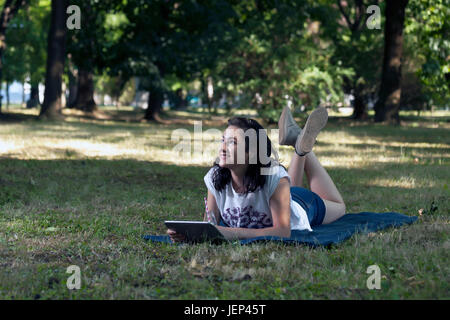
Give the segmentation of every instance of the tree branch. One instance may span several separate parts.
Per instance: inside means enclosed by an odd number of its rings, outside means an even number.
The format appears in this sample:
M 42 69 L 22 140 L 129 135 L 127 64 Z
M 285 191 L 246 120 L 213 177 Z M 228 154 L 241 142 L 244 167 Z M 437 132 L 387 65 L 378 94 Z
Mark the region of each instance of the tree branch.
M 353 31 L 356 31 L 359 27 L 361 20 L 365 15 L 367 13 L 365 13 L 363 0 L 355 0 L 355 22 L 353 26 Z
M 21 7 L 24 7 L 28 5 L 29 1 L 30 0 L 16 0 L 13 5 L 11 12 L 11 16 L 10 18 L 14 17 L 15 15 Z
M 4 48 L 5 45 L 4 40 L 4 36 L 8 25 L 10 21 L 15 15 L 21 7 L 27 5 L 29 0 L 6 0 L 3 7 L 0 17 L 0 48 Z
M 337 3 L 340 11 L 344 17 L 347 23 L 347 24 L 351 30 L 353 28 L 353 24 L 350 20 L 349 17 L 345 11 L 342 5 L 341 0 L 337 0 Z

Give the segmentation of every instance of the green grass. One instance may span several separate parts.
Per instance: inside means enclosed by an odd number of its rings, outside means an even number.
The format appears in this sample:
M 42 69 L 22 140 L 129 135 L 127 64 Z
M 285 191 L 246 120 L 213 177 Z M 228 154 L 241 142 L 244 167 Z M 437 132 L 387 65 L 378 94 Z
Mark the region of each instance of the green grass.
M 0 299 L 405 299 L 449 299 L 449 223 L 450 139 L 448 119 L 428 116 L 409 119 L 399 128 L 365 122 L 353 122 L 340 118 L 332 118 L 320 137 L 314 151 L 341 191 L 349 212 L 372 211 L 393 211 L 414 215 L 424 209 L 417 223 L 396 229 L 389 229 L 367 235 L 358 234 L 338 246 L 312 249 L 306 246 L 286 246 L 275 243 L 262 243 L 245 246 L 234 243 L 219 245 L 202 244 L 174 246 L 142 241 L 141 234 L 165 234 L 163 220 L 168 219 L 201 219 L 204 208 L 203 197 L 206 193 L 203 177 L 213 159 L 213 153 L 184 159 L 172 150 L 175 144 L 170 138 L 174 129 L 183 127 L 194 133 L 192 124 L 158 125 L 154 124 L 88 120 L 73 117 L 64 122 L 40 122 L 33 120 L 14 122 L 0 122 Z M 367 290 L 367 267 L 375 264 L 381 268 L 381 290 Z M 71 265 L 80 266 L 82 282 L 80 290 L 68 290 L 66 268 Z M 179 118 L 201 119 L 202 113 L 173 113 Z M 279 151 L 284 164 L 288 164 L 291 149 L 282 147 Z M 202 129 L 225 128 L 219 120 L 217 127 L 210 124 Z

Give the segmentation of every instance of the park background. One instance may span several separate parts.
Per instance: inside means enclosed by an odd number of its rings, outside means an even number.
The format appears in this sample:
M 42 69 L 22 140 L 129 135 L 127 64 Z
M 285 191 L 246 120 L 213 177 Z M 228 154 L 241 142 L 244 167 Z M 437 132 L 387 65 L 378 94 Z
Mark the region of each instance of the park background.
M 404 298 L 449 299 L 449 147 L 449 81 L 450 75 L 449 6 L 446 1 L 409 0 L 395 1 L 292 1 L 258 0 L 177 1 L 111 0 L 107 1 L 25 0 L 0 0 L 0 79 L 2 86 L 0 108 L 0 299 L 399 299 Z M 290 106 L 300 126 L 317 105 L 327 107 L 330 117 L 315 146 L 315 153 L 339 188 L 350 213 L 365 211 L 384 212 L 392 211 L 420 217 L 412 226 L 355 236 L 339 246 L 314 248 L 267 243 L 245 246 L 234 243 L 218 246 L 207 244 L 184 246 L 148 243 L 141 239 L 142 234 L 164 234 L 164 219 L 203 219 L 205 188 L 203 178 L 214 159 L 215 148 L 180 155 L 172 134 L 178 129 L 186 129 L 195 140 L 194 124 L 202 123 L 202 129 L 225 129 L 227 119 L 234 115 L 252 116 L 269 129 L 276 129 L 278 118 L 284 106 Z M 366 285 L 368 266 L 379 265 L 382 276 L 382 289 L 370 291 Z M 68 290 L 66 268 L 71 265 L 79 265 L 82 277 L 80 290 Z M 213 146 L 221 136 L 205 133 L 201 138 L 203 145 Z M 292 150 L 275 144 L 285 166 Z

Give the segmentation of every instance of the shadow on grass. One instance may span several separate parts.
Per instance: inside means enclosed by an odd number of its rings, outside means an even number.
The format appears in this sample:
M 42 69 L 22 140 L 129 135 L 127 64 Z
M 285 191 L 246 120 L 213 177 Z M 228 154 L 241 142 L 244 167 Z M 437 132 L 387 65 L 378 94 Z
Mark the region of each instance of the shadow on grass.
M 188 298 L 211 298 L 211 286 L 216 287 L 212 293 L 219 298 L 227 289 L 225 298 L 232 297 L 238 292 L 248 292 L 242 298 L 259 298 L 258 294 L 266 294 L 261 288 L 281 286 L 292 289 L 295 294 L 311 291 L 316 297 L 322 294 L 321 287 L 309 287 L 310 277 L 319 278 L 322 274 L 328 276 L 319 283 L 333 283 L 327 292 L 335 287 L 351 287 L 360 279 L 346 278 L 335 270 L 345 267 L 349 275 L 354 270 L 360 273 L 373 263 L 395 263 L 395 270 L 408 277 L 417 272 L 425 275 L 435 268 L 445 273 L 445 261 L 441 252 L 447 231 L 446 216 L 449 209 L 446 192 L 437 186 L 428 188 L 423 186 L 413 188 L 385 185 L 376 178 L 391 179 L 396 176 L 409 175 L 417 180 L 429 177 L 443 184 L 448 177 L 440 174 L 438 166 L 429 166 L 424 170 L 410 172 L 408 165 L 384 165 L 354 169 L 332 168 L 328 170 L 348 205 L 348 212 L 371 211 L 377 212 L 392 211 L 414 216 L 418 207 L 428 208 L 429 201 L 435 201 L 439 223 L 430 223 L 430 230 L 423 223 L 414 225 L 408 232 L 391 232 L 387 230 L 371 238 L 356 236 L 333 250 L 284 247 L 274 243 L 244 247 L 232 245 L 212 247 L 204 244 L 196 246 L 167 246 L 163 244 L 150 244 L 141 239 L 142 234 L 164 234 L 166 230 L 163 221 L 167 219 L 201 220 L 204 209 L 203 196 L 207 195 L 203 179 L 209 167 L 185 167 L 156 162 L 138 161 L 133 159 L 115 160 L 82 159 L 72 160 L 20 160 L 4 158 L 0 161 L 0 265 L 6 272 L 0 276 L 3 287 L 2 298 L 39 296 L 45 299 L 78 298 L 147 298 L 150 293 L 155 298 L 178 298 L 189 292 Z M 82 267 L 84 290 L 68 291 L 65 285 L 69 276 L 65 272 L 68 265 L 76 265 Z M 259 281 L 255 275 L 243 282 L 235 278 L 250 265 L 267 277 Z M 273 279 L 273 270 L 285 270 L 278 280 Z M 61 285 L 51 288 L 51 279 L 57 279 Z M 381 290 L 383 297 L 392 295 L 391 291 Z M 436 287 L 432 282 L 428 290 L 434 294 Z M 433 271 L 432 276 L 441 277 L 439 271 Z M 333 292 L 332 297 L 341 297 L 339 292 Z M 262 297 L 273 297 L 273 293 L 269 292 Z M 438 288 L 438 294 L 445 292 L 445 288 Z M 433 250 L 424 248 L 425 241 Z M 307 287 L 295 287 L 305 282 Z M 419 291 L 416 296 L 428 295 Z M 160 288 L 164 288 L 164 294 L 159 293 Z
M 94 199 L 100 204 L 123 204 L 137 202 L 162 203 L 163 200 L 172 200 L 183 199 L 185 195 L 196 191 L 194 187 L 201 184 L 208 168 L 202 167 L 183 167 L 153 162 L 139 161 L 133 159 L 117 160 L 95 160 L 91 159 L 77 160 L 24 160 L 0 158 L 0 182 L 2 186 L 2 197 L 0 204 L 11 203 L 27 205 L 35 201 L 53 203 L 81 204 L 82 202 L 91 203 Z M 166 202 L 166 206 L 175 205 L 175 201 L 171 203 Z M 7 193 L 11 197 L 4 197 Z M 207 193 L 203 189 L 202 194 Z
M 0 116 L 0 123 L 18 123 L 26 121 L 35 120 L 39 119 L 38 118 L 37 116 L 23 113 L 5 113 L 3 110 Z
M 108 211 L 140 204 L 145 208 L 145 216 L 154 221 L 151 217 L 172 218 L 200 219 L 204 208 L 203 197 L 208 193 L 203 179 L 209 168 L 200 166 L 179 166 L 155 162 L 139 161 L 133 159 L 117 160 L 21 160 L 1 158 L 0 163 L 2 193 L 0 197 L 0 206 L 7 206 L 18 209 L 24 208 L 28 210 L 63 207 L 75 210 Z M 430 166 L 412 169 L 410 164 L 391 164 L 387 163 L 359 168 L 329 168 L 328 172 L 343 196 L 349 212 L 370 211 L 380 212 L 389 211 L 405 212 L 414 214 L 433 200 L 438 201 L 441 210 L 449 210 L 446 200 L 449 191 L 442 186 L 449 180 L 448 174 L 443 174 L 440 166 Z

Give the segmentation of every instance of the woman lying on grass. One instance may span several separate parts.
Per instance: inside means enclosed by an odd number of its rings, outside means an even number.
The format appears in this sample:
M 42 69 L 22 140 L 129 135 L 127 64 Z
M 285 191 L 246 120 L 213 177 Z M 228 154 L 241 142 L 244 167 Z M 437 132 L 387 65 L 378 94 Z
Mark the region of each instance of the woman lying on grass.
M 328 120 L 327 109 L 319 107 L 310 114 L 303 129 L 297 125 L 291 114 L 290 110 L 287 106 L 283 111 L 279 120 L 279 145 L 291 145 L 295 149 L 287 173 L 283 166 L 266 161 L 272 154 L 271 142 L 258 122 L 251 119 L 236 117 L 229 120 L 227 128 L 224 132 L 218 158 L 203 179 L 208 189 L 207 206 L 214 215 L 219 224 L 218 228 L 227 240 L 242 239 L 263 236 L 271 236 L 290 237 L 291 230 L 308 230 L 312 231 L 311 227 L 332 222 L 345 214 L 345 204 L 335 185 L 312 151 L 317 136 Z M 184 236 L 170 229 L 166 231 L 173 242 L 184 241 Z M 311 190 L 302 188 L 302 179 L 305 171 Z

